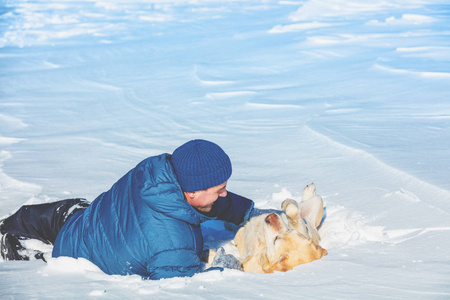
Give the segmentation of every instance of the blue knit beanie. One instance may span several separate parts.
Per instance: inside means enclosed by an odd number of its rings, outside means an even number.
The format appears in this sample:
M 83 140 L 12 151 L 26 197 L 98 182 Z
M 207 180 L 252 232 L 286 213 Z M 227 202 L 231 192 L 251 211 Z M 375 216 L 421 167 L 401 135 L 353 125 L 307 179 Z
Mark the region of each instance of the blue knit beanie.
M 231 161 L 228 156 L 219 146 L 214 143 L 204 140 L 197 139 L 188 142 L 175 149 L 172 155 L 171 160 L 179 183 L 184 192 L 193 192 L 207 189 L 221 184 L 227 181 L 231 175 L 232 171 Z

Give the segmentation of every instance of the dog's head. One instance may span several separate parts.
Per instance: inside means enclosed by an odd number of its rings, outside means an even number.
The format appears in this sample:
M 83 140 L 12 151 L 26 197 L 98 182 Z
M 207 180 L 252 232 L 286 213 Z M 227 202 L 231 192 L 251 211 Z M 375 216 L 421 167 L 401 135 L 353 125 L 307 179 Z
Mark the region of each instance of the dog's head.
M 316 260 L 327 254 L 327 251 L 297 231 L 289 228 L 288 227 L 279 215 L 272 213 L 267 216 L 264 221 L 265 223 L 264 237 L 266 245 L 266 254 L 261 256 L 261 265 L 265 273 L 271 273 L 275 271 L 280 271 L 284 272 L 293 269 L 295 266 Z

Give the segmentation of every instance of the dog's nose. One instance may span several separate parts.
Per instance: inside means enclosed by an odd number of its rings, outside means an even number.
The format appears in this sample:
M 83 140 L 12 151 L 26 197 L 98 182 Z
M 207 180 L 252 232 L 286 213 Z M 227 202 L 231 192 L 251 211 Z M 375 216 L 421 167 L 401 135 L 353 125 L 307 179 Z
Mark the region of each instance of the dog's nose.
M 320 253 L 321 257 L 327 255 L 327 250 L 323 248 L 319 245 L 316 245 L 316 250 Z

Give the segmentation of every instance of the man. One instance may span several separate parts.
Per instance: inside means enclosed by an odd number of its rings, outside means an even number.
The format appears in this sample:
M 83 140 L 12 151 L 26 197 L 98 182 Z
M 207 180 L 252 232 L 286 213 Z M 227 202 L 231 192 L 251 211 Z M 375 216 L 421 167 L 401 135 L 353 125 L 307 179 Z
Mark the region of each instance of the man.
M 70 206 L 64 210 L 53 208 L 53 218 L 58 220 L 56 240 L 40 236 L 40 239 L 54 244 L 52 257 L 66 256 L 89 259 L 107 274 L 138 274 L 145 278 L 156 279 L 183 276 L 189 276 L 202 271 L 201 257 L 203 248 L 203 242 L 200 224 L 208 220 L 217 219 L 241 225 L 249 219 L 253 210 L 253 201 L 227 191 L 226 186 L 232 172 L 231 162 L 227 154 L 216 144 L 203 140 L 192 140 L 177 148 L 172 154 L 163 154 L 145 159 L 115 183 L 110 190 L 99 195 L 86 209 L 83 201 L 79 199 L 70 199 L 76 202 L 76 209 Z M 17 221 L 20 209 L 17 213 L 5 220 L 0 226 L 0 232 L 5 235 L 2 239 L 2 249 L 14 251 L 14 242 L 23 238 L 36 238 L 37 233 L 29 234 L 24 229 L 23 220 Z M 41 217 L 35 217 L 33 223 L 42 223 Z M 46 221 L 46 225 L 56 222 Z M 26 211 L 33 210 L 29 206 Z M 61 210 L 66 213 L 61 216 Z M 62 201 L 58 207 L 66 202 Z

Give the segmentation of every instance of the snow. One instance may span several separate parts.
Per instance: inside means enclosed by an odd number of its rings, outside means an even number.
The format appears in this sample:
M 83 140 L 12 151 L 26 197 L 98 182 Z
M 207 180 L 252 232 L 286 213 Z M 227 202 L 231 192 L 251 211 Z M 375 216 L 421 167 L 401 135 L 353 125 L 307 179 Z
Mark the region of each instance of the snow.
M 233 160 L 233 173 L 228 189 L 254 200 L 258 208 L 279 208 L 284 198 L 300 199 L 303 186 L 314 181 L 326 205 L 327 217 L 320 231 L 328 256 L 285 273 L 253 274 L 233 270 L 214 271 L 185 278 L 143 281 L 137 276 L 109 276 L 86 260 L 66 258 L 20 262 L 0 261 L 0 299 L 54 298 L 157 299 L 258 299 L 262 298 L 367 299 L 445 299 L 450 297 L 450 182 L 447 177 L 450 166 L 450 27 L 448 2 L 441 0 L 364 1 L 346 0 L 258 1 L 156 0 L 67 1 L 18 0 L 1 2 L 0 15 L 0 217 L 6 217 L 22 205 L 75 197 L 93 199 L 145 157 L 171 151 L 192 138 L 209 139 L 221 145 Z M 209 229 L 220 238 L 220 226 L 216 224 Z M 221 242 L 212 238 L 207 243 Z

